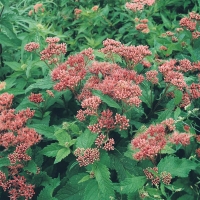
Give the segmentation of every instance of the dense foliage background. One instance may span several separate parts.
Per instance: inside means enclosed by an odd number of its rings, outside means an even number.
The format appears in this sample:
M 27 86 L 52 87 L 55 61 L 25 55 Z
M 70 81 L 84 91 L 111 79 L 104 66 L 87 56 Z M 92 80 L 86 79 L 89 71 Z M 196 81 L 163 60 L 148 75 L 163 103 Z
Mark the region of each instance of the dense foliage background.
M 140 199 L 195 200 L 200 199 L 199 189 L 200 183 L 200 110 L 200 0 L 142 0 L 138 1 L 116 0 L 103 0 L 99 1 L 91 0 L 44 0 L 39 2 L 34 0 L 23 0 L 19 2 L 12 0 L 0 0 L 0 161 L 0 199 L 7 200 L 26 199 L 79 200 L 127 200 Z

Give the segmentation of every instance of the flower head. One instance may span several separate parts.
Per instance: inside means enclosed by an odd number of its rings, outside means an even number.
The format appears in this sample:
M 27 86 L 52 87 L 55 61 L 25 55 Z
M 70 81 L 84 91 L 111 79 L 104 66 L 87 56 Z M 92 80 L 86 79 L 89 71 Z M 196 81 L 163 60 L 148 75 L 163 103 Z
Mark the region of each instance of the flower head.
M 26 44 L 24 48 L 26 51 L 31 52 L 37 50 L 35 49 L 39 49 L 40 46 L 39 43 L 33 42 L 29 42 L 31 43 Z
M 32 94 L 28 97 L 30 101 L 36 103 L 40 103 L 44 101 L 43 96 L 42 98 L 42 94 L 39 93 L 39 94 L 30 93 Z

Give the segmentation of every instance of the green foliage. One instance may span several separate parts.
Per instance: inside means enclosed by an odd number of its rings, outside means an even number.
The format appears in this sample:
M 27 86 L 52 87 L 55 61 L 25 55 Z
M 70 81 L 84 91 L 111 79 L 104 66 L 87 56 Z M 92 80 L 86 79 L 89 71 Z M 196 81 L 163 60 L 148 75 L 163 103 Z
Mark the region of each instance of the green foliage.
M 92 171 L 94 172 L 96 181 L 98 182 L 98 187 L 100 191 L 102 194 L 102 198 L 107 200 L 108 199 L 113 198 L 114 196 L 114 191 L 112 183 L 110 179 L 110 174 L 108 168 L 104 165 L 100 163 L 96 163 L 93 167 Z
M 117 188 L 118 192 L 122 193 L 120 194 L 125 194 L 134 193 L 138 191 L 138 190 L 142 188 L 146 181 L 146 177 L 144 176 L 139 176 L 137 177 L 127 178 L 121 182 Z
M 195 162 L 184 158 L 182 159 L 177 158 L 177 157 L 172 156 L 168 156 L 162 159 L 161 160 L 158 165 L 160 172 L 165 171 L 169 172 L 172 176 L 185 177 L 187 177 L 189 172 L 196 169 L 197 165 Z
M 163 199 L 172 200 L 199 199 L 199 167 L 200 147 L 199 136 L 200 132 L 199 91 L 199 84 L 200 38 L 194 38 L 200 28 L 198 20 L 194 31 L 185 26 L 181 26 L 180 20 L 185 17 L 195 22 L 189 15 L 199 13 L 200 1 L 176 0 L 155 1 L 151 6 L 146 5 L 139 12 L 128 9 L 129 1 L 123 0 L 114 1 L 110 0 L 100 1 L 95 0 L 81 1 L 58 0 L 52 1 L 43 0 L 39 2 L 33 0 L 17 1 L 0 0 L 0 148 L 0 172 L 4 172 L 7 180 L 2 180 L 1 186 L 7 181 L 14 180 L 13 176 L 23 176 L 27 184 L 35 185 L 33 200 L 51 199 L 56 200 L 78 200 L 149 199 Z M 20 146 L 19 142 L 24 132 L 18 129 L 19 123 L 22 128 L 30 128 L 30 135 L 34 130 L 42 137 L 41 141 L 30 147 L 23 152 L 15 152 Z M 108 69 L 99 67 L 96 74 L 91 71 L 97 61 L 115 64 L 128 73 L 122 75 L 120 70 Z M 48 45 L 47 37 L 58 37 L 61 41 L 50 46 L 47 59 L 43 60 L 41 56 Z M 129 49 L 146 45 L 152 54 L 142 58 L 144 51 L 138 52 Z M 39 49 L 28 53 L 24 47 L 31 42 L 35 42 L 40 45 Z M 158 84 L 147 78 L 147 73 L 152 70 L 157 72 Z M 117 120 L 112 116 L 101 116 L 106 109 L 123 116 Z M 87 96 L 99 96 L 102 103 L 96 107 L 96 102 L 88 101 Z M 88 48 L 92 48 L 95 57 L 91 60 L 85 52 L 77 53 Z M 116 51 L 117 46 L 104 43 L 107 38 L 112 40 L 106 43 L 117 41 L 124 45 Z M 0 199 L 8 199 L 11 186 L 7 191 L 0 190 Z M 58 52 L 62 42 L 67 44 L 67 52 L 62 54 Z M 7 93 L 15 95 L 12 103 L 6 104 L 10 100 L 2 96 Z M 42 101 L 30 100 L 31 94 L 42 95 Z M 28 107 L 34 112 L 34 116 L 22 116 Z M 130 87 L 136 84 L 141 90 L 141 95 L 137 94 Z M 13 116 L 12 111 L 6 111 L 11 107 L 21 114 Z M 112 90 L 122 80 L 118 91 L 115 95 Z M 51 57 L 50 53 L 58 43 L 56 54 Z M 158 179 L 149 178 L 145 173 L 145 168 L 153 177 Z M 147 30 L 139 29 L 138 26 L 147 26 Z M 175 137 L 174 133 L 182 134 L 182 138 Z M 16 159 L 16 164 L 11 163 L 12 156 Z M 164 172 L 169 173 L 167 178 L 162 176 Z M 11 143 L 13 135 L 18 138 Z M 141 151 L 140 158 L 134 156 Z M 33 139 L 27 137 L 27 144 Z M 106 47 L 111 52 L 104 53 Z M 28 121 L 26 125 L 24 121 L 26 117 Z M 24 157 L 23 153 L 27 153 L 28 157 Z M 138 64 L 133 63 L 139 58 Z M 122 98 L 113 97 L 117 94 Z M 160 138 L 163 130 L 165 134 Z M 171 63 L 176 59 L 175 65 Z M 55 84 L 61 88 L 56 89 Z M 25 198 L 19 195 L 19 199 Z M 94 134 L 92 129 L 96 129 Z M 104 45 L 105 49 L 101 50 Z M 170 80 L 166 81 L 169 76 Z

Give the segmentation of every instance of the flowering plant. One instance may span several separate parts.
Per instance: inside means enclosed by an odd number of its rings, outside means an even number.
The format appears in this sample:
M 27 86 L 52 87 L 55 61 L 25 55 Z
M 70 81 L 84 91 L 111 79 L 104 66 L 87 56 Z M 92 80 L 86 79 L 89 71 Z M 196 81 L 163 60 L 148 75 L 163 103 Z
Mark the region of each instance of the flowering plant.
M 31 21 L 37 24 L 31 26 L 19 33 L 14 33 L 21 43 L 21 57 L 6 42 L 2 42 L 3 48 L 16 54 L 14 62 L 9 56 L 7 52 L 1 55 L 3 64 L 0 88 L 0 146 L 1 150 L 0 165 L 0 196 L 4 199 L 35 199 L 39 200 L 48 199 L 58 200 L 69 199 L 83 200 L 102 199 L 195 199 L 199 199 L 199 174 L 200 140 L 199 121 L 200 77 L 199 44 L 199 23 L 200 17 L 195 3 L 184 2 L 185 9 L 194 6 L 193 11 L 180 15 L 173 21 L 167 9 L 173 6 L 177 12 L 182 8 L 182 3 L 178 0 L 175 3 L 169 0 L 164 1 L 120 1 L 113 6 L 107 2 L 102 2 L 98 5 L 93 1 L 89 1 L 88 5 L 81 1 L 72 3 L 64 0 L 52 2 L 39 2 L 27 8 L 25 13 L 18 13 L 22 16 L 27 15 Z M 1 15 L 5 15 L 4 9 L 10 10 L 3 0 Z M 62 20 L 53 17 L 54 13 L 59 10 Z M 53 31 L 57 22 L 62 34 Z M 27 37 L 33 30 L 38 30 L 35 36 Z M 9 34 L 8 29 L 2 28 L 2 35 Z M 52 17 L 52 25 L 50 25 L 48 15 Z M 72 34 L 79 34 L 75 40 Z M 109 33 L 111 27 L 113 27 L 113 33 Z M 70 7 L 65 9 L 65 3 Z

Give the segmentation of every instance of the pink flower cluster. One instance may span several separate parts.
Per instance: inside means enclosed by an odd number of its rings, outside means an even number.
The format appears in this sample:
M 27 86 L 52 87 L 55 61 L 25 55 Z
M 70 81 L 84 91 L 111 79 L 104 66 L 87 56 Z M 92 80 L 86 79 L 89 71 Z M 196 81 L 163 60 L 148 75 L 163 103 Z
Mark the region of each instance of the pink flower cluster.
M 9 152 L 8 157 L 10 161 L 10 166 L 8 166 L 9 170 L 9 175 L 10 179 L 6 181 L 6 178 L 2 172 L 0 172 L 0 185 L 5 192 L 7 189 L 11 199 L 15 200 L 22 196 L 27 200 L 32 198 L 34 194 L 33 186 L 29 184 L 26 184 L 26 179 L 22 176 L 17 175 L 23 168 L 25 162 L 31 160 L 31 158 L 26 152 L 28 148 L 37 143 L 41 140 L 41 136 L 33 129 L 29 128 L 25 126 L 28 119 L 32 118 L 35 113 L 28 108 L 24 110 L 16 112 L 15 109 L 11 109 L 12 101 L 14 96 L 12 94 L 4 93 L 0 95 L 0 142 L 0 146 L 6 149 L 3 150 Z
M 150 29 L 149 31 L 148 25 L 147 22 L 148 24 L 148 19 L 140 19 L 142 20 L 137 19 L 136 21 L 137 25 L 135 26 L 136 30 L 141 31 L 143 33 L 149 33 Z
M 65 43 L 57 44 L 60 40 L 59 38 L 55 37 L 50 37 L 46 38 L 46 40 L 47 44 L 48 42 L 48 46 L 42 51 L 40 53 L 41 56 L 40 57 L 41 60 L 47 60 L 48 62 L 48 64 L 57 64 L 59 60 L 58 61 L 58 56 L 59 56 L 66 53 L 67 52 L 67 48 Z
M 57 81 L 59 82 L 54 85 L 54 89 L 58 91 L 63 91 L 61 90 L 70 89 L 73 93 L 75 88 L 79 83 L 85 77 L 86 73 L 85 65 L 86 65 L 83 54 L 79 53 L 81 54 L 74 55 L 69 57 L 67 61 L 61 64 L 52 71 L 51 76 L 53 81 Z
M 182 99 L 180 105 L 178 105 L 182 108 L 183 108 L 191 103 L 191 99 L 190 95 L 186 92 L 184 93 L 183 94 Z
M 194 12 L 190 12 L 189 15 L 189 17 L 185 17 L 181 19 L 179 23 L 180 25 L 180 26 L 184 27 L 191 32 L 192 32 L 192 38 L 194 39 L 198 39 L 200 36 L 200 32 L 198 30 L 197 26 L 199 23 L 200 19 L 200 15 Z
M 134 159 L 138 160 L 147 159 L 154 159 L 154 158 L 165 146 L 167 142 L 165 136 L 165 128 L 163 125 L 159 124 L 157 125 L 151 125 L 144 133 L 140 134 L 134 138 L 131 142 L 132 147 L 133 149 L 137 149 L 140 150 L 133 154 Z
M 171 84 L 172 85 L 176 86 L 179 90 L 182 90 L 187 87 L 187 85 L 184 79 L 184 77 L 182 73 L 178 71 L 189 71 L 191 69 L 187 62 L 187 61 L 184 60 L 180 61 L 179 65 L 177 67 L 177 60 L 173 59 L 168 61 L 167 61 L 160 66 L 159 67 L 159 71 L 163 74 L 164 78 L 164 81 Z
M 95 142 L 95 146 L 96 144 L 97 148 L 102 148 L 107 151 L 114 150 L 114 146 L 112 146 L 116 143 L 115 142 L 113 138 L 106 139 L 106 136 L 102 134 L 101 134 L 96 138 Z
M 185 17 L 181 19 L 179 23 L 180 23 L 180 26 L 185 27 L 189 30 L 192 31 L 194 31 L 196 28 L 196 22 L 191 19 L 187 17 Z
M 91 96 L 93 97 L 90 97 L 82 101 L 81 106 L 86 110 L 79 110 L 76 116 L 80 121 L 84 121 L 86 116 L 91 115 L 97 115 L 97 110 L 100 104 L 101 104 L 101 100 L 100 98 L 96 96 Z
M 80 167 L 90 165 L 88 164 L 92 164 L 96 161 L 100 159 L 99 158 L 100 154 L 99 149 L 95 148 L 88 148 L 86 149 L 82 148 L 78 148 L 74 151 L 74 155 L 79 158 L 75 159 L 79 162 Z
M 112 129 L 118 128 L 121 130 L 126 130 L 129 126 L 129 121 L 126 117 L 119 114 L 117 113 L 114 118 L 113 116 L 113 112 L 112 111 L 108 109 L 101 112 L 100 117 L 98 114 L 97 109 L 99 105 L 101 102 L 100 98 L 93 96 L 93 97 L 83 100 L 82 105 L 83 108 L 86 108 L 86 110 L 79 110 L 76 116 L 80 121 L 84 121 L 86 116 L 89 115 L 94 115 L 98 116 L 97 123 L 92 125 L 89 125 L 88 128 L 91 132 L 99 134 L 95 141 L 95 146 L 96 144 L 97 148 L 101 148 L 107 151 L 114 150 L 114 146 L 115 142 L 113 138 L 109 138 L 103 134 L 101 133 L 104 132 L 108 134 Z
M 38 93 L 39 94 L 30 93 L 32 94 L 28 97 L 30 101 L 36 103 L 40 103 L 44 101 L 43 96 L 42 98 L 42 94 Z
M 158 84 L 158 79 L 157 74 L 158 76 L 158 71 L 154 70 L 149 70 L 151 71 L 146 72 L 146 79 L 152 83 L 153 84 Z
M 198 158 L 200 158 L 200 148 L 197 148 L 195 152 L 196 152 Z
M 190 91 L 193 99 L 194 98 L 195 99 L 200 98 L 200 84 L 192 83 L 190 87 Z
M 29 42 L 31 43 L 26 44 L 24 48 L 26 51 L 31 52 L 36 50 L 39 49 L 40 45 L 38 43 L 34 42 Z
M 89 71 L 94 75 L 88 79 L 83 88 L 81 94 L 78 95 L 78 100 L 82 100 L 91 96 L 91 89 L 99 90 L 104 94 L 111 96 L 114 99 L 118 101 L 122 101 L 127 104 L 132 105 L 139 106 L 141 102 L 139 98 L 140 95 L 141 97 L 142 92 L 140 88 L 137 84 L 141 83 L 144 79 L 143 75 L 138 75 L 135 71 L 121 68 L 121 67 L 116 64 L 107 63 L 103 62 L 94 62 L 90 68 L 89 67 Z M 102 76 L 102 78 L 97 77 L 100 73 Z
M 158 173 L 158 168 L 156 167 L 151 168 L 149 167 L 143 170 L 143 171 L 145 175 L 148 178 L 146 179 L 150 179 L 152 183 L 152 185 L 156 185 L 156 186 L 160 183 L 161 179 L 163 183 L 167 185 L 169 185 L 171 182 L 172 177 L 170 173 L 166 172 L 167 171 L 161 172 L 160 176 Z M 156 172 L 154 173 L 150 172 L 152 171 Z
M 100 51 L 107 55 L 107 56 L 111 56 L 114 53 L 120 55 L 127 63 L 129 68 L 132 69 L 139 63 L 141 63 L 144 58 L 145 57 L 152 54 L 150 50 L 149 51 L 148 46 L 141 45 L 137 46 L 126 46 L 117 41 L 110 39 L 108 39 L 103 42 L 104 48 L 103 47 Z
M 157 155 L 163 149 L 167 143 L 176 144 L 180 144 L 184 146 L 190 144 L 190 140 L 191 136 L 189 133 L 179 133 L 175 130 L 174 121 L 173 119 L 169 118 L 159 124 L 155 125 L 151 125 L 147 130 L 140 134 L 135 137 L 131 142 L 132 147 L 135 152 L 133 155 L 134 159 L 139 160 L 145 159 L 149 159 L 153 161 Z
M 155 0 L 133 0 L 132 3 L 127 3 L 125 4 L 126 8 L 133 11 L 134 12 L 141 11 L 143 10 L 145 5 L 152 6 L 155 2 Z
M 189 145 L 190 143 L 190 141 L 191 135 L 186 133 L 179 133 L 175 131 L 175 132 L 170 135 L 169 140 L 172 144 L 176 144 L 176 145 L 180 144 L 184 146 Z
M 113 112 L 108 109 L 101 112 L 101 116 L 98 119 L 98 123 L 91 125 L 88 126 L 88 129 L 92 132 L 97 133 L 101 133 L 103 130 L 108 131 L 112 130 L 118 127 L 119 127 L 120 131 L 121 129 L 126 130 L 129 126 L 129 121 L 125 116 L 121 116 L 121 115 L 117 113 L 115 116 L 115 118 L 113 118 Z
M 34 194 L 35 194 L 34 190 L 34 186 L 26 183 L 26 178 L 23 176 L 21 176 L 17 175 L 12 177 L 12 179 L 8 180 L 6 180 L 6 175 L 2 172 L 0 170 L 0 185 L 3 189 L 4 191 L 8 190 L 8 195 L 9 193 L 10 200 L 16 200 L 20 198 L 20 197 L 24 197 L 25 200 L 32 199 Z

